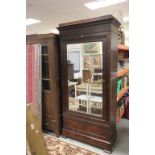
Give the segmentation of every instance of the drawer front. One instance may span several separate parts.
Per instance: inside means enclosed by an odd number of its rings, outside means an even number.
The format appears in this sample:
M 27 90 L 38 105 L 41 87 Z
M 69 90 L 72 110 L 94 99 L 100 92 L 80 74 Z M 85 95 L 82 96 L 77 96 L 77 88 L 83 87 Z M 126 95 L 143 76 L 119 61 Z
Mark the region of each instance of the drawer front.
M 54 132 L 55 126 L 55 121 L 51 120 L 48 119 L 48 118 L 44 118 L 43 117 L 42 122 L 43 129 L 53 130 Z

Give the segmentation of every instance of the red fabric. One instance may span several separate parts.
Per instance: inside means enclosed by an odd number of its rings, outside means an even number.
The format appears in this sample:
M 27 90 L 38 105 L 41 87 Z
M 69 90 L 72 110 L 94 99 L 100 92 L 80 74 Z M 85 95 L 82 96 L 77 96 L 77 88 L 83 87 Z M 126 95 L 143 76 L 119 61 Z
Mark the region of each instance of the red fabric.
M 37 44 L 35 45 L 27 45 L 26 50 L 27 54 L 26 52 L 27 57 L 26 62 L 27 71 L 26 76 L 27 74 L 26 80 L 27 78 L 26 89 L 26 103 L 29 104 L 34 104 L 36 107 L 39 117 L 41 118 L 41 104 L 42 100 L 41 95 L 41 76 L 42 75 L 41 70 L 41 46 Z
M 27 48 L 27 60 L 26 58 L 27 66 L 27 75 L 26 73 L 27 77 L 27 94 L 26 92 L 27 96 L 27 103 L 29 103 L 34 104 L 35 102 L 34 103 L 34 99 L 33 95 L 34 97 L 33 84 L 33 75 L 34 61 L 33 62 L 34 58 L 34 52 L 32 51 L 35 51 L 35 46 L 32 46 L 28 45 Z

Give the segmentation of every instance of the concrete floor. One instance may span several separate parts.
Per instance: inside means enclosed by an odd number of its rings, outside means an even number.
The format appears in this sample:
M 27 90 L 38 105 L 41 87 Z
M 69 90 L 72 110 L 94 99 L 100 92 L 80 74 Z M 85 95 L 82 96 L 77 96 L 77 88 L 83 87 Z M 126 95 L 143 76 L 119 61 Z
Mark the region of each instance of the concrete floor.
M 117 125 L 117 139 L 113 149 L 112 155 L 129 155 L 129 121 L 126 119 L 121 119 L 119 123 Z M 78 141 L 70 138 L 66 138 L 60 137 L 59 139 L 66 142 L 76 145 L 89 150 L 99 154 L 102 155 L 109 155 L 109 153 L 104 152 L 103 149 L 97 147 L 81 142 Z
M 125 119 L 121 119 L 117 126 L 117 134 L 118 134 L 117 138 L 113 151 L 112 155 L 129 155 L 129 120 Z

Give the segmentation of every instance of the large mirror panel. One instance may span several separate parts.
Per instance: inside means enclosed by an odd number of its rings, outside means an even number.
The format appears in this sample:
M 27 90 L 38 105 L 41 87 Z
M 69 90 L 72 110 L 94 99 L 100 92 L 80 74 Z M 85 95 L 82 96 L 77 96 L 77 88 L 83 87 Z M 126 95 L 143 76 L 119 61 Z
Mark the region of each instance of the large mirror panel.
M 103 73 L 103 43 L 101 42 L 87 42 L 89 43 L 68 44 L 67 45 L 67 52 L 68 84 L 68 92 L 69 110 L 84 113 L 90 115 L 97 116 L 101 117 L 103 114 L 103 90 L 103 85 L 104 83 L 102 75 Z

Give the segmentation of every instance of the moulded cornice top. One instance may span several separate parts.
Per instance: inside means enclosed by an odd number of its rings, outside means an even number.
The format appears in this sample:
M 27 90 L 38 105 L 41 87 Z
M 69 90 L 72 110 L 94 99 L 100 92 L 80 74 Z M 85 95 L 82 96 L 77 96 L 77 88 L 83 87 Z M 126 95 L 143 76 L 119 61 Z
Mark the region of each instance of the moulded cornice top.
M 119 27 L 121 24 L 120 23 L 114 16 L 110 15 L 107 15 L 103 16 L 92 18 L 87 19 L 83 20 L 82 20 L 71 22 L 59 24 L 58 30 L 59 29 L 60 31 L 62 27 L 63 28 L 70 26 L 77 26 L 78 25 L 91 23 L 98 22 L 102 22 L 100 21 L 107 23 L 105 22 L 110 22 Z
M 35 39 L 33 38 L 38 39 L 51 38 L 55 37 L 56 35 L 57 37 L 57 34 L 49 33 L 47 34 L 37 34 L 27 35 L 26 38 L 29 39 Z

